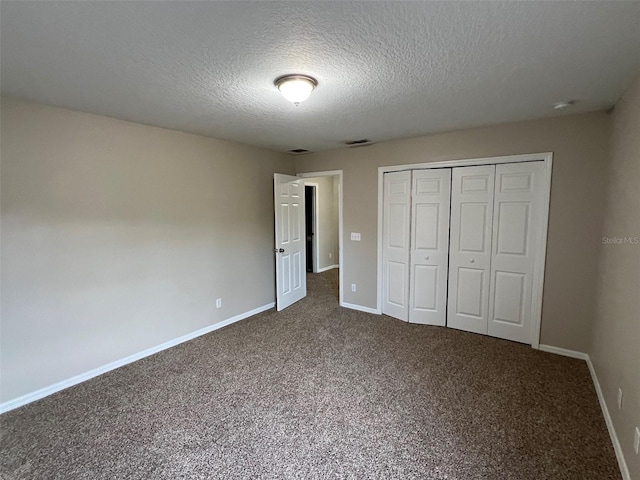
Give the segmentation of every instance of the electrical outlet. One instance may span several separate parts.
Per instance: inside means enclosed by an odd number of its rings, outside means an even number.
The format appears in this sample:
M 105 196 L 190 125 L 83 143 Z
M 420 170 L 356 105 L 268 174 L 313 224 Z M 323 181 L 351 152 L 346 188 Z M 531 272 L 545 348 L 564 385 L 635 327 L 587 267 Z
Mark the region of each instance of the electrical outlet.
M 354 241 L 360 241 L 361 239 L 361 234 L 356 232 L 351 232 L 351 240 Z
M 639 454 L 640 446 L 640 428 L 636 426 L 635 430 L 634 439 L 634 450 L 636 455 Z
M 222 307 L 222 300 L 223 299 L 220 298 L 216 299 L 216 308 L 218 308 L 218 309 Z
M 333 253 L 329 252 L 329 259 L 332 259 L 332 254 Z
M 351 290 L 352 292 L 356 292 L 356 284 L 351 284 Z
M 618 390 L 617 404 L 618 402 L 618 409 L 622 409 L 623 393 L 620 387 Z

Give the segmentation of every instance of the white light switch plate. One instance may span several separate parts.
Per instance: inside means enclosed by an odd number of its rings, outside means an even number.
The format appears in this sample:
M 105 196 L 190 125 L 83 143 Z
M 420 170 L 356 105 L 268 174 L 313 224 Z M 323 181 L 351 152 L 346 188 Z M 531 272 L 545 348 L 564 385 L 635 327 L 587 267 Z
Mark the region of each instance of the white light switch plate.
M 356 232 L 351 232 L 351 240 L 354 241 L 360 241 L 361 239 L 361 234 Z

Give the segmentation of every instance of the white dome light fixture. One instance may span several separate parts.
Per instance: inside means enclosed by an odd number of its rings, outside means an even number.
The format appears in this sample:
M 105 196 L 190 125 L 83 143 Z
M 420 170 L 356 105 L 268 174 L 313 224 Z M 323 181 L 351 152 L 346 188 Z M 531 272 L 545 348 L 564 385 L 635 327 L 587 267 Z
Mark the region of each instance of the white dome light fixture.
M 279 77 L 274 81 L 274 85 L 280 90 L 285 99 L 297 105 L 308 98 L 313 90 L 318 84 L 317 80 L 314 78 L 306 75 L 296 74 L 291 74 Z

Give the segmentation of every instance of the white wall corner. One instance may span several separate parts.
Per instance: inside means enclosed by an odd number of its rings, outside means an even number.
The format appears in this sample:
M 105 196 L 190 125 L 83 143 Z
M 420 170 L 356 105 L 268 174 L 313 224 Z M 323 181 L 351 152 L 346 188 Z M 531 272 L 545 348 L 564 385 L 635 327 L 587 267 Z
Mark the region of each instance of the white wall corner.
M 382 313 L 379 311 L 375 308 L 358 305 L 345 302 L 341 302 L 340 305 L 342 307 L 367 313 L 375 314 L 379 315 Z
M 315 273 L 321 273 L 332 269 L 339 268 L 339 265 L 337 264 L 333 264 L 335 265 L 331 265 L 318 269 L 319 270 Z
M 588 361 L 589 357 L 587 353 L 566 349 L 549 345 L 544 344 L 540 344 L 538 350 L 559 355 L 583 360 Z

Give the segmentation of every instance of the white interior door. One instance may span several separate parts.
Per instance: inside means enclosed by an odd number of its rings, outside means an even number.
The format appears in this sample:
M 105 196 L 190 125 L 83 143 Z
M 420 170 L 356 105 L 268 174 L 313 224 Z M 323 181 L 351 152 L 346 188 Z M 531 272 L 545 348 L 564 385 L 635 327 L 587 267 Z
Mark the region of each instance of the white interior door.
M 278 312 L 306 296 L 305 239 L 305 229 L 304 180 L 299 177 L 280 174 L 274 174 L 275 237 L 276 275 L 276 303 Z
M 491 250 L 495 165 L 487 165 L 472 167 L 456 167 L 452 171 L 450 251 L 447 326 L 472 332 L 487 334 L 489 314 L 488 310 L 491 261 Z
M 383 313 L 408 322 L 409 306 L 409 270 L 410 236 L 411 179 L 411 171 L 385 173 L 384 178 L 383 213 Z
M 532 339 L 532 289 L 534 270 L 541 241 L 539 238 L 542 213 L 544 189 L 544 162 L 528 162 L 497 165 L 493 221 L 492 250 L 488 333 L 492 336 L 530 344 Z
M 410 284 L 410 299 L 409 322 L 445 326 L 446 318 L 449 236 L 450 201 L 451 169 L 413 170 L 412 186 Z

